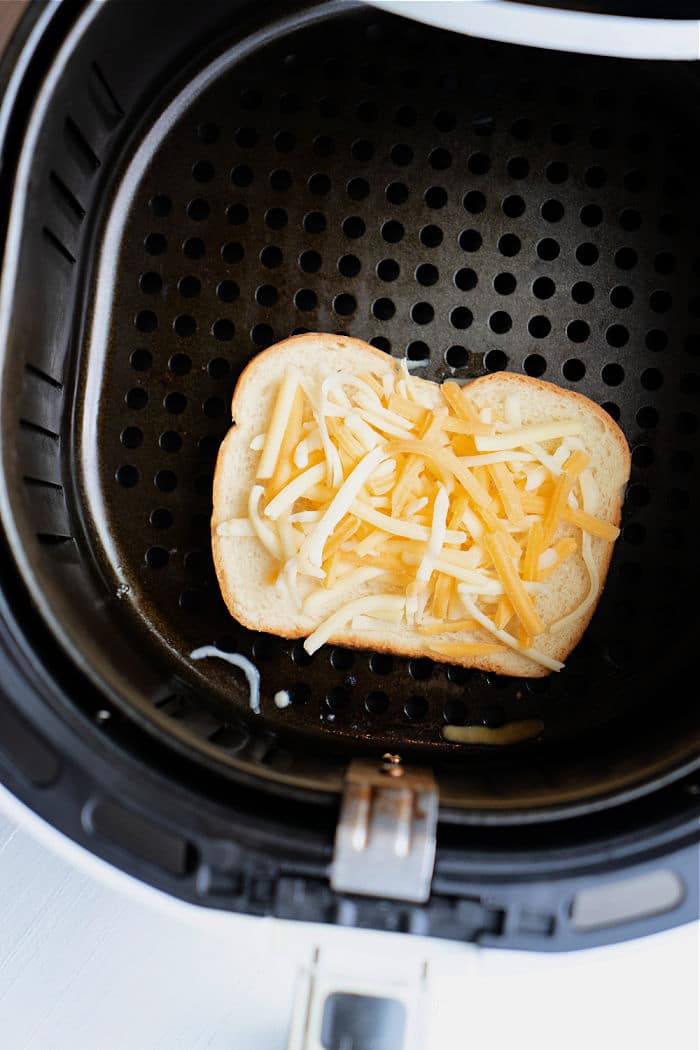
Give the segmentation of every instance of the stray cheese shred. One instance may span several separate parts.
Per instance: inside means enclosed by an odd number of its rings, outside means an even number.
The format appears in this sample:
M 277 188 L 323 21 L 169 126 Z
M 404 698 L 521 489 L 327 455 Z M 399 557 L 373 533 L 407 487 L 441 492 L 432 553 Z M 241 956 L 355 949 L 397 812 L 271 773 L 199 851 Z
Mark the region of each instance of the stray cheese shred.
M 424 652 L 445 661 L 458 663 L 514 651 L 540 668 L 555 672 L 564 666 L 540 649 L 537 642 L 564 629 L 594 605 L 601 586 L 592 544 L 615 541 L 620 529 L 597 513 L 599 494 L 582 438 L 585 428 L 581 418 L 528 422 L 522 400 L 515 394 L 477 406 L 466 389 L 450 380 L 438 388 L 412 376 L 405 365 L 390 373 L 331 373 L 316 385 L 297 375 L 287 373 L 273 392 L 267 429 L 248 445 L 259 457 L 245 515 L 217 523 L 216 532 L 224 541 L 257 541 L 273 561 L 269 576 L 275 587 L 284 587 L 310 628 L 304 647 L 311 654 L 342 630 L 401 632 L 409 627 L 424 639 Z M 583 562 L 590 581 L 580 604 L 553 624 L 541 614 L 558 572 L 573 557 Z

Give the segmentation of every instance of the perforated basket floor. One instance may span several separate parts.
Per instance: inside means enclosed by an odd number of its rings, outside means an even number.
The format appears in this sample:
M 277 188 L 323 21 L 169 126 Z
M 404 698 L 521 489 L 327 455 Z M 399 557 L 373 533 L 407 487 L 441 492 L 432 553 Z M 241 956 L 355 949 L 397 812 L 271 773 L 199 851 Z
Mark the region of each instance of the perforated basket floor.
M 279 728 L 386 746 L 424 745 L 464 754 L 441 739 L 443 724 L 542 717 L 545 742 L 603 730 L 609 720 L 659 705 L 665 663 L 646 655 L 687 651 L 694 620 L 680 615 L 697 591 L 700 562 L 690 559 L 699 492 L 691 477 L 697 458 L 700 331 L 700 235 L 692 144 L 698 139 L 696 80 L 688 67 L 615 62 L 515 49 L 463 39 L 365 12 L 350 11 L 221 64 L 208 86 L 182 96 L 143 170 L 125 182 L 112 220 L 122 231 L 106 344 L 91 347 L 86 382 L 99 389 L 97 473 L 87 493 L 100 539 L 103 570 L 121 596 L 125 629 L 218 717 L 247 706 L 248 692 L 241 673 L 215 661 L 193 667 L 186 654 L 210 642 L 253 659 L 262 675 L 262 718 Z M 408 356 L 420 377 L 464 379 L 503 368 L 544 378 L 594 398 L 620 423 L 633 450 L 633 469 L 620 538 L 602 602 L 588 631 L 561 674 L 530 681 L 486 675 L 431 662 L 327 648 L 309 659 L 299 643 L 248 632 L 229 617 L 219 595 L 208 545 L 211 485 L 217 448 L 230 423 L 229 404 L 237 376 L 256 352 L 293 332 L 338 331 L 368 340 L 396 357 Z M 272 699 L 279 689 L 289 689 L 294 703 L 280 712 Z M 112 294 L 103 273 L 94 293 L 98 303 Z M 171 699 L 163 707 L 177 717 L 183 700 Z M 225 728 L 211 738 L 225 746 Z

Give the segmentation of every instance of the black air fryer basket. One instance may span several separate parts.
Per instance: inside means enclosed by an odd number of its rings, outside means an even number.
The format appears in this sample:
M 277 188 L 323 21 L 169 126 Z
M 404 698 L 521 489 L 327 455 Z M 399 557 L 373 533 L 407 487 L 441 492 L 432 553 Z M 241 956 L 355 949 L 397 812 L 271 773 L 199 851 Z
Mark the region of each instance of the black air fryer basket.
M 434 30 L 351 3 L 282 4 L 225 0 L 82 4 L 65 1 L 30 7 L 3 59 L 1 207 L 4 246 L 0 319 L 1 421 L 0 769 L 4 783 L 46 819 L 109 861 L 182 898 L 234 910 L 541 948 L 588 946 L 651 931 L 697 917 L 700 735 L 697 696 L 700 331 L 700 219 L 694 144 L 700 132 L 700 85 L 696 64 L 583 57 L 486 42 Z M 256 353 L 281 338 L 306 330 L 350 333 L 409 363 L 417 376 L 465 380 L 501 368 L 544 378 L 599 401 L 623 429 L 632 449 L 632 475 L 608 583 L 593 621 L 561 674 L 523 681 L 419 660 L 326 647 L 310 658 L 299 643 L 247 631 L 230 618 L 219 595 L 208 542 L 212 476 L 236 378 Z M 386 751 L 434 771 L 441 797 L 432 897 L 423 905 L 332 890 L 328 877 L 345 768 L 355 757 L 380 761 Z M 663 906 L 653 900 L 621 924 L 576 922 L 578 895 L 663 871 L 679 889 Z M 540 738 L 510 748 L 446 744 L 445 723 L 498 725 L 525 717 L 543 721 Z M 188 653 L 204 644 L 251 658 L 261 672 L 261 715 L 251 713 L 244 674 L 219 660 L 194 663 Z M 284 688 L 293 704 L 279 711 L 272 697 Z

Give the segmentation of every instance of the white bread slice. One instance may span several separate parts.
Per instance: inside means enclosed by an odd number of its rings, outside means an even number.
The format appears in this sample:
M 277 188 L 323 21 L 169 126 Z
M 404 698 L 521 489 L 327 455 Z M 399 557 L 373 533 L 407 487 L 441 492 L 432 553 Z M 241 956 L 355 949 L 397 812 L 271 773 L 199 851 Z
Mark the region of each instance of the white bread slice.
M 214 562 L 223 597 L 232 616 L 246 627 L 290 638 L 306 637 L 339 606 L 331 591 L 327 603 L 312 617 L 294 609 L 283 586 L 275 587 L 268 582 L 276 563 L 255 537 L 219 537 L 216 526 L 227 519 L 246 516 L 248 496 L 254 483 L 259 453 L 250 450 L 251 441 L 266 430 L 277 388 L 285 372 L 295 372 L 300 380 L 319 381 L 336 371 L 394 373 L 399 363 L 381 351 L 357 339 L 315 333 L 289 338 L 254 357 L 237 382 L 232 403 L 233 425 L 220 448 L 214 480 L 212 535 Z M 561 419 L 585 419 L 585 432 L 581 435 L 600 494 L 596 515 L 618 525 L 631 456 L 623 433 L 604 411 L 588 399 L 539 380 L 508 373 L 497 373 L 472 381 L 466 390 L 477 405 L 515 393 L 519 396 L 523 424 Z M 550 672 L 515 651 L 456 659 L 431 653 L 428 642 L 491 640 L 484 636 L 465 633 L 435 636 L 429 639 L 406 624 L 381 623 L 379 631 L 347 628 L 330 637 L 330 643 L 413 656 L 426 656 L 503 674 L 537 678 Z M 563 562 L 549 577 L 550 592 L 536 597 L 537 610 L 544 623 L 549 625 L 578 607 L 589 591 L 589 576 L 580 552 Z M 536 640 L 537 650 L 562 662 L 582 636 L 602 592 L 614 544 L 592 537 L 592 553 L 600 575 L 599 595 L 589 609 L 565 628 L 555 633 L 544 632 Z M 441 399 L 438 384 L 425 382 L 424 391 L 439 404 Z M 376 590 L 371 581 L 346 597 L 351 598 Z

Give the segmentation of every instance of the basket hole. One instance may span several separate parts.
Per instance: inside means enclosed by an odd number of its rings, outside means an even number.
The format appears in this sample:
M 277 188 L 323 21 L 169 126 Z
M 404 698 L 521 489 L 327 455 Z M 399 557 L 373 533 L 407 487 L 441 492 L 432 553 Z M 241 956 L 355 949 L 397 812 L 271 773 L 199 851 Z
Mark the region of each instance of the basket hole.
M 371 691 L 367 696 L 365 700 L 365 707 L 368 713 L 372 715 L 380 715 L 387 712 L 389 705 L 389 699 L 386 693 L 379 691 Z
M 131 426 L 126 428 L 121 432 L 120 439 L 121 443 L 125 448 L 132 449 L 139 448 L 143 443 L 143 432 L 139 427 Z
M 452 326 L 460 330 L 468 328 L 472 324 L 473 316 L 472 311 L 465 307 L 457 307 L 450 313 L 450 322 Z
M 576 303 L 581 305 L 589 303 L 594 297 L 594 288 L 589 282 L 581 281 L 574 284 L 571 290 L 571 294 L 572 298 Z
M 178 352 L 170 357 L 168 364 L 168 368 L 172 374 L 181 376 L 188 374 L 191 369 L 192 363 L 191 358 L 185 353 Z
M 616 348 L 620 348 L 627 344 L 629 340 L 629 331 L 624 325 L 615 324 L 608 327 L 606 331 L 606 340 L 609 345 Z
M 392 300 L 386 297 L 382 297 L 374 301 L 372 305 L 372 310 L 373 314 L 377 319 L 385 321 L 390 319 L 394 316 L 396 309 Z
M 423 286 L 428 287 L 435 285 L 439 278 L 439 271 L 433 264 L 423 263 L 416 269 L 415 276 L 418 283 Z
M 604 365 L 601 373 L 603 381 L 607 386 L 617 387 L 623 382 L 625 374 L 622 366 L 615 362 Z
M 393 657 L 389 654 L 383 653 L 372 653 L 369 658 L 369 668 L 371 672 L 380 675 L 387 675 L 391 673 L 394 665 Z
M 477 230 L 463 230 L 460 236 L 460 248 L 466 252 L 478 252 L 482 245 L 482 234 Z M 421 235 L 421 240 L 425 243 Z M 440 238 L 442 241 L 442 233 Z
M 167 469 L 161 469 L 156 474 L 154 478 L 155 487 L 160 491 L 165 493 L 172 492 L 177 486 L 177 476 L 174 471 Z
M 307 184 L 309 192 L 316 196 L 325 196 L 330 192 L 331 186 L 331 180 L 327 174 L 318 172 L 309 177 Z
M 455 369 L 464 367 L 467 363 L 469 355 L 467 350 L 464 346 L 458 345 L 454 345 L 449 347 L 445 353 L 445 360 L 448 366 Z
M 370 339 L 370 345 L 375 347 L 388 354 L 391 352 L 391 344 L 389 340 L 381 335 Z
M 476 272 L 470 268 L 462 268 L 455 273 L 454 282 L 457 288 L 463 291 L 468 291 L 476 287 L 478 280 Z
M 519 180 L 526 178 L 530 170 L 530 166 L 528 161 L 525 157 L 517 156 L 509 159 L 507 166 L 507 172 L 510 177 L 514 179 Z
M 632 304 L 634 297 L 632 290 L 625 286 L 620 285 L 613 288 L 610 293 L 610 300 L 613 306 L 619 309 L 626 309 Z
M 549 182 L 556 184 L 560 184 L 566 181 L 569 176 L 569 168 L 563 161 L 552 161 L 545 167 L 545 176 Z
M 485 174 L 490 170 L 491 164 L 491 160 L 488 155 L 481 151 L 476 151 L 469 156 L 467 164 L 470 172 L 477 175 Z
M 650 391 L 654 391 L 660 388 L 663 384 L 663 376 L 660 370 L 653 368 L 648 368 L 643 371 L 640 378 L 641 384 L 644 389 Z
M 194 298 L 200 295 L 201 289 L 201 283 L 199 279 L 192 274 L 181 279 L 178 283 L 178 291 L 181 296 L 185 298 Z
M 430 303 L 423 301 L 414 304 L 411 309 L 411 318 L 416 324 L 423 325 L 431 323 L 434 317 L 434 309 Z
M 384 259 L 377 264 L 377 274 L 380 279 L 386 282 L 391 282 L 397 279 L 400 274 L 400 266 L 394 259 Z
M 302 271 L 306 273 L 316 273 L 321 269 L 322 263 L 322 257 L 316 250 L 308 250 L 301 253 L 299 257 L 299 266 Z
M 506 257 L 512 257 L 518 254 L 521 248 L 521 240 L 514 234 L 511 233 L 502 235 L 498 242 L 498 249 L 501 254 Z M 481 239 L 479 235 L 479 244 L 481 243 Z
M 643 429 L 652 429 L 656 427 L 659 419 L 658 412 L 653 406 L 646 405 L 639 409 L 636 415 L 636 419 L 639 426 Z
M 346 191 L 349 197 L 353 200 L 358 201 L 366 199 L 369 195 L 370 191 L 370 183 L 364 178 L 360 177 L 356 177 L 347 182 Z M 390 186 L 387 190 L 387 197 L 389 197 Z M 328 189 L 330 189 L 330 180 L 328 180 Z M 406 187 L 404 187 L 407 197 L 408 193 Z M 397 183 L 396 186 L 400 186 L 403 184 Z M 396 202 L 401 204 L 401 201 Z
M 230 225 L 238 226 L 243 225 L 248 221 L 249 215 L 248 207 L 241 203 L 236 203 L 228 207 L 226 211 L 227 219 Z
M 351 151 L 353 158 L 360 162 L 367 162 L 371 160 L 374 154 L 375 150 L 374 144 L 370 141 L 365 139 L 358 139 L 352 144 Z
M 584 342 L 589 338 L 590 330 L 588 323 L 580 319 L 569 322 L 566 330 L 567 336 L 571 342 L 579 344 Z
M 551 128 L 550 137 L 553 142 L 558 145 L 565 145 L 571 142 L 573 137 L 573 130 L 570 124 L 564 123 L 557 123 Z
M 313 290 L 304 288 L 297 291 L 294 297 L 294 302 L 297 309 L 304 311 L 309 311 L 315 309 L 318 304 L 317 296 Z
M 534 131 L 534 124 L 529 118 L 518 118 L 511 126 L 511 135 L 519 141 L 526 141 L 531 138 Z
M 423 361 L 429 359 L 430 355 L 430 350 L 427 344 L 422 341 L 413 341 L 406 347 L 406 355 L 409 360 L 414 361 Z
M 341 686 L 337 686 L 332 688 L 326 693 L 325 700 L 327 707 L 332 711 L 340 711 L 348 706 L 350 699 L 350 695 L 349 691 Z
M 330 654 L 330 661 L 331 665 L 335 670 L 344 671 L 351 669 L 354 663 L 354 653 L 350 650 L 339 648 L 333 648 Z
M 404 228 L 401 223 L 395 220 L 391 220 L 382 224 L 381 231 L 382 238 L 388 243 L 397 243 L 401 241 L 404 235 Z
M 489 372 L 496 372 L 505 370 L 507 363 L 507 359 L 506 355 L 502 350 L 496 349 L 491 349 L 484 355 L 484 365 Z
M 134 465 L 126 464 L 118 468 L 115 475 L 117 481 L 120 486 L 124 488 L 131 488 L 137 485 L 140 475 L 138 470 Z
M 141 274 L 139 280 L 139 286 L 142 292 L 146 294 L 156 294 L 160 292 L 163 286 L 162 277 L 157 273 L 151 271 Z
M 355 311 L 357 306 L 355 298 L 348 293 L 341 293 L 333 299 L 333 308 L 336 314 L 340 316 L 349 316 Z
M 531 336 L 538 339 L 545 338 L 551 333 L 551 321 L 543 315 L 535 315 L 528 322 L 528 331 Z
M 235 332 L 235 325 L 229 320 L 224 318 L 220 318 L 213 323 L 211 331 L 215 339 L 219 341 L 230 341 L 234 338 Z
M 542 204 L 541 209 L 541 214 L 543 219 L 548 222 L 553 223 L 559 222 L 563 218 L 564 212 L 564 207 L 562 203 L 555 199 L 549 199 Z
M 423 245 L 430 248 L 436 247 L 442 243 L 443 237 L 443 232 L 441 228 L 434 224 L 430 224 L 423 227 L 420 232 L 420 240 Z M 476 249 L 467 249 L 471 251 Z
M 590 188 L 597 189 L 603 187 L 607 180 L 607 174 L 604 168 L 598 165 L 594 165 L 585 170 L 584 176 L 584 183 Z
M 360 259 L 350 253 L 342 257 L 338 260 L 337 267 L 340 274 L 346 277 L 354 277 L 360 272 L 361 266 Z
M 465 210 L 473 214 L 477 214 L 485 210 L 486 204 L 486 198 L 482 192 L 474 190 L 467 193 L 464 198 L 463 203 Z
M 534 296 L 541 300 L 546 300 L 550 298 L 554 295 L 556 288 L 554 281 L 548 277 L 544 276 L 537 278 L 533 283 L 532 288 Z
M 273 230 L 279 230 L 285 227 L 288 221 L 288 216 L 286 210 L 278 207 L 274 207 L 267 210 L 265 214 L 265 222 L 268 227 Z
M 182 447 L 183 441 L 181 436 L 178 432 L 170 430 L 161 433 L 159 439 L 159 444 L 162 449 L 169 453 L 178 453 Z
M 165 567 L 169 560 L 169 554 L 168 550 L 160 546 L 151 546 L 146 552 L 145 559 L 148 566 L 154 569 L 161 569 Z
M 586 370 L 584 362 L 579 359 L 573 358 L 568 360 L 563 364 L 562 369 L 563 374 L 566 379 L 571 382 L 578 382 L 585 376 Z
M 149 207 L 154 216 L 159 217 L 165 217 L 170 214 L 172 207 L 172 201 L 167 195 L 161 194 L 155 194 L 149 201 Z
M 194 260 L 198 260 L 204 257 L 206 249 L 202 238 L 192 237 L 185 240 L 182 246 L 183 254 L 188 258 Z
M 203 404 L 203 412 L 207 418 L 222 418 L 226 413 L 226 406 L 223 400 L 217 397 L 210 397 L 205 400 Z
M 332 155 L 335 151 L 335 144 L 333 139 L 329 135 L 320 134 L 315 137 L 313 141 L 313 150 L 316 155 L 320 157 L 327 157 Z M 294 147 L 296 143 L 296 138 L 291 132 L 280 132 L 275 139 L 275 144 L 278 150 L 282 152 L 290 152 Z
M 654 460 L 654 451 L 650 446 L 641 444 L 635 447 L 632 452 L 632 462 L 637 468 L 645 469 L 651 466 Z
M 138 312 L 134 320 L 134 323 L 137 330 L 143 333 L 152 333 L 158 328 L 158 322 L 156 314 L 151 311 L 145 310 Z
M 217 297 L 223 302 L 229 303 L 234 301 L 239 297 L 240 293 L 238 286 L 235 282 L 228 280 L 219 283 L 216 290 Z
M 412 721 L 420 721 L 424 719 L 428 711 L 428 702 L 424 696 L 416 695 L 408 698 L 404 704 L 403 710 L 406 718 Z
M 167 250 L 167 239 L 161 234 L 153 233 L 146 236 L 144 240 L 144 247 L 147 253 L 154 256 L 162 255 Z
M 676 267 L 676 258 L 671 252 L 660 252 L 655 256 L 654 267 L 657 273 L 664 275 L 672 274 Z
M 467 711 L 466 706 L 461 700 L 455 699 L 451 699 L 443 706 L 443 718 L 446 723 L 454 725 L 464 725 L 467 720 Z
M 210 207 L 207 201 L 202 198 L 197 198 L 190 201 L 187 206 L 187 214 L 190 219 L 197 222 L 205 221 L 208 217 L 210 213 Z
M 171 527 L 173 523 L 173 515 L 167 508 L 156 508 L 150 513 L 149 520 L 151 526 L 159 530 L 165 530 Z
M 231 171 L 230 177 L 233 184 L 240 188 L 246 188 L 252 183 L 254 176 L 252 169 L 247 165 L 241 164 L 234 167 Z
M 544 238 L 537 243 L 537 253 L 540 259 L 544 261 L 552 261 L 558 257 L 560 250 L 558 242 L 551 238 Z
M 432 209 L 441 209 L 448 203 L 448 195 L 446 191 L 443 187 L 433 186 L 426 190 L 424 197 L 425 204 Z
M 537 378 L 544 374 L 546 370 L 546 362 L 545 358 L 538 354 L 531 354 L 524 360 L 524 369 L 527 375 Z
M 143 372 L 147 371 L 152 367 L 153 359 L 151 352 L 143 348 L 133 351 L 130 357 L 130 363 L 132 368 L 138 372 Z
M 672 297 L 669 292 L 662 290 L 656 290 L 649 296 L 649 303 L 650 307 L 654 312 L 661 313 L 667 312 L 671 309 L 672 303 Z
M 345 219 L 342 225 L 342 229 L 345 236 L 351 239 L 357 239 L 363 236 L 367 227 L 361 217 L 357 216 L 350 216 Z
M 409 127 L 416 125 L 418 119 L 418 115 L 415 107 L 408 105 L 403 105 L 395 112 L 395 120 L 400 126 Z
M 274 332 L 270 325 L 264 324 L 256 324 L 251 331 L 251 339 L 256 346 L 263 348 L 270 346 L 274 341 Z
M 580 212 L 580 219 L 583 225 L 592 228 L 600 225 L 603 221 L 603 214 L 602 210 L 598 205 L 592 204 L 588 204 L 583 207 Z
M 621 411 L 618 405 L 613 402 L 606 401 L 601 404 L 601 406 L 614 421 L 619 421 L 621 415 Z
M 589 242 L 579 244 L 576 250 L 576 258 L 581 264 L 587 266 L 592 265 L 598 260 L 599 254 L 598 248 L 593 244 Z
M 412 148 L 408 145 L 404 143 L 397 143 L 392 147 L 390 155 L 392 161 L 395 165 L 403 167 L 409 165 L 413 159 L 414 154 Z
M 437 148 L 432 150 L 429 156 L 429 163 L 432 168 L 437 171 L 443 171 L 450 167 L 452 160 L 451 152 L 444 148 Z
M 295 665 L 302 667 L 308 666 L 313 661 L 313 655 L 309 654 L 305 649 L 302 641 L 297 641 L 292 647 L 290 655 Z
M 244 256 L 244 250 L 242 245 L 237 242 L 228 242 L 221 247 L 221 256 L 225 263 L 232 265 L 240 262 Z
M 626 246 L 617 250 L 614 259 L 616 266 L 620 269 L 629 270 L 635 267 L 638 261 L 638 255 L 636 251 L 630 247 Z
M 197 126 L 197 136 L 199 140 L 207 144 L 211 144 L 217 141 L 220 135 L 220 129 L 214 122 L 203 122 Z
M 125 400 L 128 407 L 135 410 L 142 410 L 148 402 L 148 392 L 144 389 L 140 387 L 135 387 L 128 391 L 125 397 Z
M 177 415 L 182 414 L 185 410 L 187 406 L 187 399 L 185 395 L 179 392 L 171 392 L 164 398 L 164 407 L 169 413 Z
M 306 232 L 312 234 L 322 233 L 326 228 L 327 223 L 324 214 L 318 211 L 313 211 L 305 214 L 303 221 L 303 227 Z
M 503 334 L 509 331 L 512 327 L 512 320 L 509 314 L 504 311 L 495 311 L 489 318 L 489 326 L 492 331 L 497 334 Z
M 510 218 L 519 218 L 525 211 L 525 202 L 522 196 L 518 196 L 512 192 L 509 196 L 505 197 L 502 206 L 504 215 L 506 215 Z

